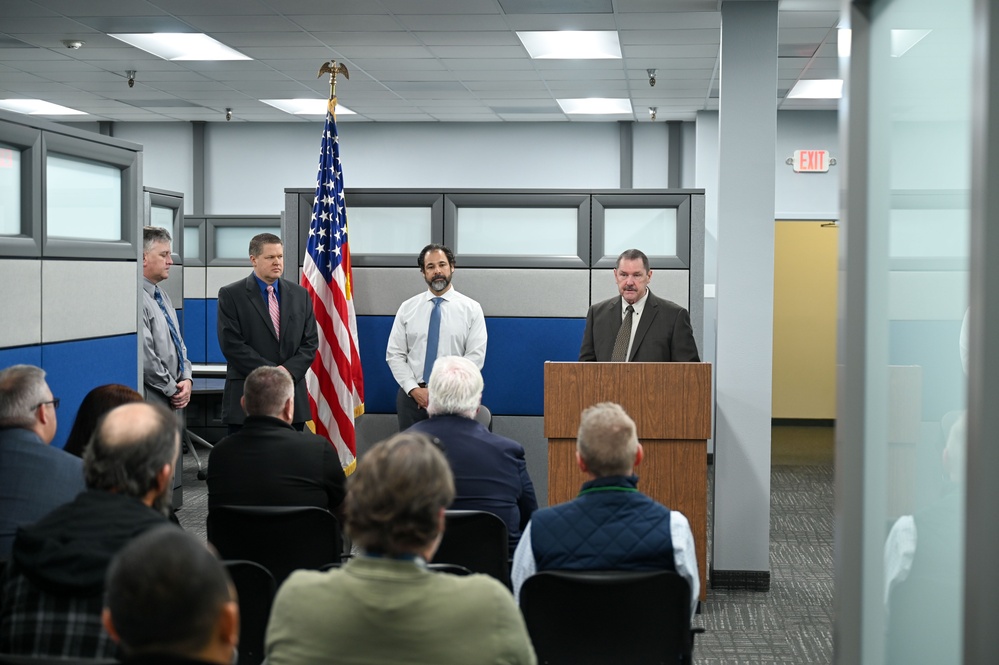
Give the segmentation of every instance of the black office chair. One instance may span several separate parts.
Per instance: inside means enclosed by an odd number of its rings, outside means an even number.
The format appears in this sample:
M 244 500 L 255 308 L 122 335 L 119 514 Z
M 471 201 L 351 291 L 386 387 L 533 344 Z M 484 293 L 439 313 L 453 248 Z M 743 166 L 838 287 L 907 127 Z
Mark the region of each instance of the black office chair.
M 466 576 L 472 574 L 472 571 L 465 567 L 457 564 L 445 563 L 430 563 L 426 565 L 430 571 L 434 572 L 451 574 L 459 576 Z
M 491 432 L 492 430 L 492 415 L 490 409 L 481 403 L 474 417 L 475 420 L 484 426 Z
M 0 665 L 117 665 L 120 661 L 109 659 L 77 658 L 75 657 L 69 658 L 62 658 L 55 656 L 35 656 L 4 654 L 0 654 Z
M 675 573 L 666 571 L 642 572 L 602 571 L 598 572 L 546 571 L 530 576 L 520 589 L 520 604 L 539 662 L 551 665 L 580 665 L 624 662 L 633 665 L 692 662 L 693 638 L 690 621 L 690 589 L 687 581 Z
M 446 514 L 446 527 L 439 547 L 433 558 L 433 563 L 446 563 L 460 565 L 474 572 L 488 574 L 497 579 L 509 588 L 511 585 L 509 563 L 509 542 L 505 523 L 498 517 L 491 513 L 480 511 L 448 510 Z
M 264 639 L 276 588 L 274 578 L 265 567 L 255 562 L 245 560 L 223 561 L 238 594 L 240 616 L 239 665 L 259 665 L 264 659 Z
M 338 521 L 335 516 L 323 509 L 312 506 L 278 507 L 244 506 L 218 506 L 209 510 L 207 521 L 207 538 L 217 549 L 223 560 L 248 560 L 261 564 L 271 572 L 278 587 L 296 568 L 319 569 L 326 564 L 341 560 L 342 538 Z

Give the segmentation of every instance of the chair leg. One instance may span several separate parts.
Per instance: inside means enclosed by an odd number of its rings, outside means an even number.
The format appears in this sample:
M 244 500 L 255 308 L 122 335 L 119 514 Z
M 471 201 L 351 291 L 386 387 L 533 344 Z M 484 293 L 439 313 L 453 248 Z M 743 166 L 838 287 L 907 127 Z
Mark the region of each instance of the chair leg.
M 201 445 L 209 450 L 213 449 L 213 445 L 204 439 L 186 429 L 186 435 L 189 439 L 191 444 L 189 447 L 191 452 L 195 459 L 198 468 L 197 475 L 198 480 L 205 480 L 207 476 L 207 473 L 202 464 L 196 449 L 196 445 Z

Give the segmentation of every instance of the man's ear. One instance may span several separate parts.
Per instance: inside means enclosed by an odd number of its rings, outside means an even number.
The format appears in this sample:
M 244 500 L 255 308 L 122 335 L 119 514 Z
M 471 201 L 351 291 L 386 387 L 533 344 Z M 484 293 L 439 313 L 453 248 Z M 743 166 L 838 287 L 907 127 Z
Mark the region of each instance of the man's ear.
M 580 470 L 584 473 L 589 473 L 589 469 L 577 449 L 576 454 L 576 458 L 577 464 Z
M 104 628 L 116 643 L 120 643 L 120 637 L 115 628 L 111 614 L 110 609 L 104 606 L 101 616 L 101 620 Z
M 240 406 L 244 413 L 246 413 L 245 402 L 245 395 L 240 397 Z
M 223 604 L 217 623 L 216 628 L 218 640 L 223 644 L 234 649 L 238 646 L 239 640 L 240 619 L 238 603 L 234 599 Z
M 174 466 L 170 463 L 163 466 L 157 474 L 156 479 L 156 485 L 158 496 L 167 491 L 170 482 L 173 476 Z
M 635 467 L 639 466 L 643 459 L 644 455 L 644 450 L 642 445 L 638 442 L 635 458 L 634 465 Z

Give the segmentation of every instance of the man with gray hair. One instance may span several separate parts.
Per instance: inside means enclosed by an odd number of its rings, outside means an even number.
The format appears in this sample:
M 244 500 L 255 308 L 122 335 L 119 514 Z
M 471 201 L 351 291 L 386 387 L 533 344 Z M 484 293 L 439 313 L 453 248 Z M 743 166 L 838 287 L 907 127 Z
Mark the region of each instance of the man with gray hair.
M 641 571 L 672 570 L 688 581 L 691 591 L 691 615 L 696 611 L 699 593 L 699 580 L 693 537 L 687 518 L 677 511 L 672 511 L 639 492 L 634 469 L 642 461 L 643 449 L 637 438 L 635 423 L 618 404 L 604 402 L 587 408 L 582 414 L 577 437 L 577 461 L 580 469 L 590 477 L 575 500 L 537 511 L 527 526 L 514 556 L 512 572 L 513 589 L 517 598 L 525 580 L 536 572 L 548 570 L 600 570 Z
M 507 525 L 511 554 L 517 545 L 524 527 L 537 507 L 534 488 L 526 467 L 525 451 L 522 445 L 510 439 L 493 433 L 474 419 L 480 404 L 484 384 L 480 371 L 472 361 L 459 356 L 446 356 L 437 359 L 430 377 L 428 411 L 430 418 L 412 425 L 407 431 L 420 432 L 440 440 L 455 477 L 456 497 L 451 509 L 488 511 L 500 517 Z
M 71 658 L 115 658 L 117 648 L 101 625 L 105 573 L 113 556 L 128 542 L 148 529 L 168 523 L 171 499 L 173 465 L 178 455 L 179 439 L 173 414 L 157 404 L 137 402 L 116 407 L 102 418 L 84 454 L 83 461 L 87 490 L 34 524 L 18 529 L 0 603 L 0 653 Z
M 247 414 L 242 429 L 218 442 L 210 453 L 207 474 L 208 500 L 209 510 L 220 505 L 293 506 L 315 506 L 337 512 L 345 495 L 345 475 L 335 448 L 324 438 L 308 432 L 299 432 L 291 425 L 295 410 L 295 389 L 291 374 L 282 367 L 263 366 L 252 371 L 245 381 L 240 404 Z
M 44 370 L 33 365 L 15 365 L 0 371 L 0 560 L 9 559 L 16 529 L 21 526 L 35 522 L 55 508 L 70 501 L 84 489 L 81 459 L 49 445 L 57 432 L 56 410 L 59 403 L 46 383 Z

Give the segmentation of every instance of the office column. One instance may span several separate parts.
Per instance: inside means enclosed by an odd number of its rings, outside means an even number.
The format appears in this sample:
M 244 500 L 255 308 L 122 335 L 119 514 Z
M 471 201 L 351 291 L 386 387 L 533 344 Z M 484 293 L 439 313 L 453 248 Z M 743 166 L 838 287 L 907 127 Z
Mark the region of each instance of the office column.
M 778 7 L 776 1 L 732 1 L 723 3 L 720 81 L 718 185 L 718 244 L 715 457 L 713 543 L 711 586 L 769 590 L 769 543 L 773 290 L 777 54 Z

